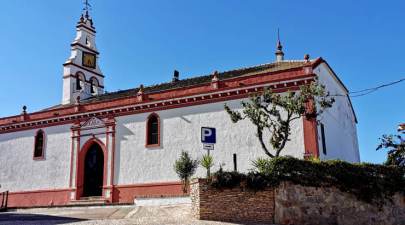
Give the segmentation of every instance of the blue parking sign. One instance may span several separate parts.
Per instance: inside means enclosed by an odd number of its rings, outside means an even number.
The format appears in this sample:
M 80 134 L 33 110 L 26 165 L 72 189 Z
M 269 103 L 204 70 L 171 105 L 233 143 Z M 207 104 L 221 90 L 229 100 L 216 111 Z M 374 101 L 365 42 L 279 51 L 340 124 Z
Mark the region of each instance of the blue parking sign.
M 201 141 L 202 143 L 211 144 L 215 144 L 216 142 L 216 130 L 215 128 L 203 127 L 201 129 Z

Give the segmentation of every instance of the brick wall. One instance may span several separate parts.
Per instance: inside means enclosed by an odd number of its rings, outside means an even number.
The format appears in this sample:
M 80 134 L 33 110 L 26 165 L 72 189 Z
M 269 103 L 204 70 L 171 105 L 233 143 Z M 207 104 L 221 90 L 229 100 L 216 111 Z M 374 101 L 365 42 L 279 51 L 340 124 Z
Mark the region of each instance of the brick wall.
M 275 189 L 268 189 L 254 193 L 239 187 L 231 189 L 218 190 L 209 186 L 204 179 L 196 179 L 191 182 L 190 193 L 192 204 L 192 213 L 197 219 L 236 222 L 243 222 L 272 223 L 286 225 L 298 224 L 303 225 L 322 225 L 326 224 L 331 225 L 405 225 L 405 196 L 399 193 L 393 196 L 392 201 L 387 200 L 384 205 L 380 207 L 360 201 L 352 194 L 345 193 L 333 187 L 324 187 L 320 188 L 310 187 L 305 187 L 285 182 L 281 184 Z
M 218 190 L 209 186 L 203 179 L 196 180 L 192 180 L 191 187 L 192 213 L 196 218 L 204 220 L 217 220 L 215 221 L 241 222 L 273 223 L 274 217 L 274 193 L 273 189 L 269 189 L 255 193 L 251 191 L 244 190 L 240 187 L 230 189 Z

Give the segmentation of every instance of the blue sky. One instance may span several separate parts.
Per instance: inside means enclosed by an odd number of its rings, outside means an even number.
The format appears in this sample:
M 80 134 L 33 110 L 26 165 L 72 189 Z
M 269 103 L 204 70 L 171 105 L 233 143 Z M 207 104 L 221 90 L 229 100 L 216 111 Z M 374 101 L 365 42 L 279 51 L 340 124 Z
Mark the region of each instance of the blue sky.
M 106 76 L 105 85 L 108 91 L 137 87 L 141 84 L 154 84 L 170 80 L 174 69 L 180 70 L 182 78 L 259 64 L 273 61 L 277 28 L 281 28 L 281 35 L 287 59 L 301 59 L 307 53 L 314 57 L 324 57 L 349 89 L 354 91 L 405 78 L 405 26 L 404 1 L 371 1 L 361 0 L 321 1 L 225 0 L 192 1 L 188 0 L 161 0 L 147 1 L 123 0 L 119 1 L 93 0 L 93 16 L 97 32 L 97 43 L 100 53 L 100 66 Z M 62 90 L 62 65 L 69 56 L 71 43 L 75 35 L 75 25 L 79 18 L 83 6 L 81 0 L 58 1 L 52 0 L 0 0 L 0 50 L 0 116 L 20 114 L 22 105 L 27 105 L 30 112 L 60 103 Z M 386 133 L 394 133 L 398 124 L 405 121 L 405 82 L 362 97 L 352 99 L 359 120 L 358 133 L 362 161 L 379 163 L 385 160 L 385 151 L 375 152 L 379 137 Z

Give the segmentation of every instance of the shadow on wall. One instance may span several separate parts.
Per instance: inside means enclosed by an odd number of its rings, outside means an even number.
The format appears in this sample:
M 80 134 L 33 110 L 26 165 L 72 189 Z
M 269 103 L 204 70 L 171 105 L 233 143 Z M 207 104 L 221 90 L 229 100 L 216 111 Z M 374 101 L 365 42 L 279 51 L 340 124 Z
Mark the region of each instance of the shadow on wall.
M 127 119 L 126 118 L 124 122 L 116 123 L 116 133 L 115 138 L 116 136 L 115 146 L 115 150 L 114 169 L 114 181 L 113 179 L 114 184 L 118 184 L 116 183 L 118 182 L 120 173 L 119 174 L 120 168 L 120 164 L 121 146 L 121 142 L 124 140 L 128 140 L 126 137 L 133 135 L 135 135 L 132 131 L 122 124 L 129 120 Z
M 159 114 L 161 117 L 168 118 L 180 117 L 183 119 L 187 116 L 203 114 L 208 113 L 223 112 L 225 111 L 224 107 L 225 103 L 232 109 L 235 109 L 242 108 L 240 100 L 229 100 L 231 101 L 226 101 L 215 103 L 210 103 L 200 105 L 190 106 L 178 109 L 178 108 L 166 110 Z M 248 100 L 242 99 L 246 102 Z
M 33 224 L 52 225 L 61 224 L 72 223 L 76 222 L 85 221 L 85 219 L 72 218 L 68 217 L 53 216 L 47 215 L 32 214 L 14 213 L 0 213 L 0 224 Z
M 34 138 L 38 130 L 43 130 L 45 133 L 45 135 L 50 135 L 48 134 L 55 135 L 67 133 L 70 135 L 71 131 L 70 132 L 71 124 L 66 125 L 55 126 L 42 128 L 37 128 L 29 130 L 25 130 L 17 132 L 18 134 L 18 138 Z M 12 132 L 10 133 L 5 133 L 1 134 L 0 141 L 1 142 L 5 142 L 7 141 L 16 139 L 16 132 Z

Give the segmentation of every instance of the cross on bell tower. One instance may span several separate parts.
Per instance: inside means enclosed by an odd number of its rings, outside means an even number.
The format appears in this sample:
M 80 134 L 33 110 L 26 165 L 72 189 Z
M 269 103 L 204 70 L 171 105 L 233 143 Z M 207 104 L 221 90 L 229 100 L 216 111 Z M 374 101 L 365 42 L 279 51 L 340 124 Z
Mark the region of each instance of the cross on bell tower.
M 99 53 L 97 49 L 95 41 L 96 31 L 93 21 L 89 14 L 89 10 L 91 10 L 91 6 L 88 0 L 83 1 L 84 7 L 83 12 L 76 26 L 76 37 L 71 44 L 71 55 L 67 61 L 63 64 L 64 68 L 63 77 L 63 91 L 62 104 L 73 104 L 79 96 L 81 100 L 104 93 L 104 76 L 101 71 L 98 63 Z
M 88 0 L 85 0 L 84 5 L 85 6 L 83 10 L 87 11 L 91 9 L 91 5 L 90 5 Z
M 89 0 L 85 0 L 83 4 L 84 4 L 83 12 L 84 10 L 85 12 L 85 17 L 88 18 L 89 16 L 89 10 L 93 9 L 92 8 L 91 3 L 90 5 Z

